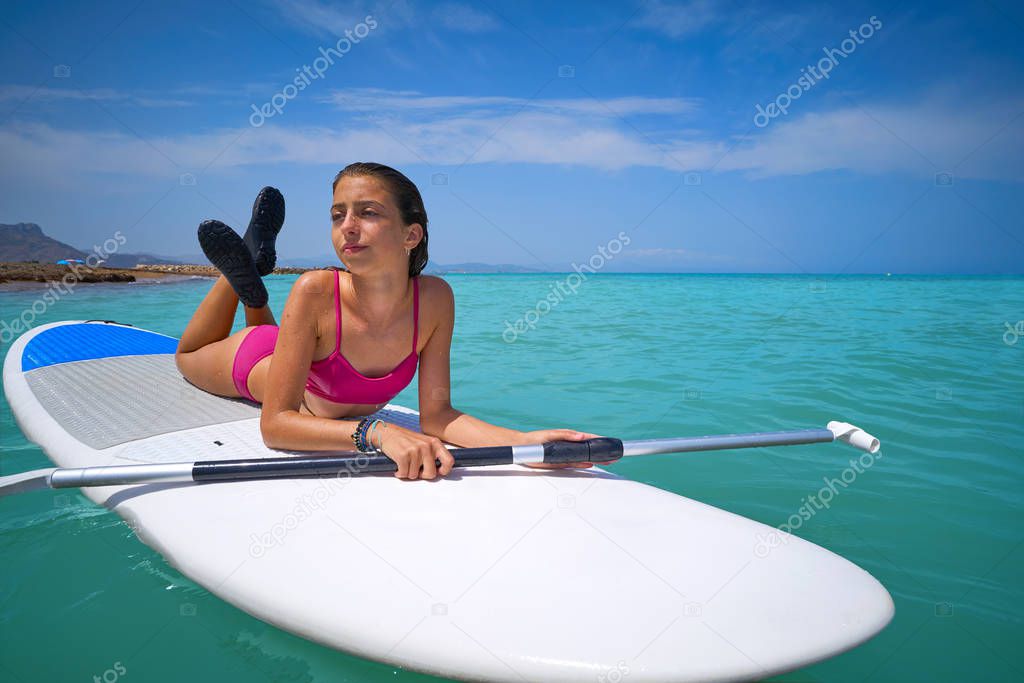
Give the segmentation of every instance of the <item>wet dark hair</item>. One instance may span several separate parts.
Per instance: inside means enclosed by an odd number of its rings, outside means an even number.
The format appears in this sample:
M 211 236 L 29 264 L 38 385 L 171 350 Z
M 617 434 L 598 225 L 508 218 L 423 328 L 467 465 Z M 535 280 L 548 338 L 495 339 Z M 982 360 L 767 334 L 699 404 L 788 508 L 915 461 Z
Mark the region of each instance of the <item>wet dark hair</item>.
M 332 192 L 343 177 L 367 176 L 379 179 L 387 186 L 399 209 L 402 220 L 406 226 L 415 223 L 421 224 L 423 231 L 422 239 L 411 251 L 409 258 L 409 276 L 414 277 L 420 274 L 428 263 L 428 235 L 427 230 L 428 218 L 421 195 L 415 184 L 399 171 L 382 164 L 370 162 L 355 162 L 347 166 L 336 175 L 332 184 Z

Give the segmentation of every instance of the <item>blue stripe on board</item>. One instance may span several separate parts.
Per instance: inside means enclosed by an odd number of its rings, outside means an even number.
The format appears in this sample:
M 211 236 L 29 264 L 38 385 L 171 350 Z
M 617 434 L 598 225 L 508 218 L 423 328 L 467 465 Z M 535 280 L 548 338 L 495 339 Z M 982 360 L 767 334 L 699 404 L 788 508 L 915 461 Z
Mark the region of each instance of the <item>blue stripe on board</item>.
M 178 343 L 176 339 L 144 330 L 100 323 L 77 323 L 57 326 L 43 331 L 30 340 L 23 351 L 22 360 L 22 372 L 67 362 L 121 356 L 174 353 Z

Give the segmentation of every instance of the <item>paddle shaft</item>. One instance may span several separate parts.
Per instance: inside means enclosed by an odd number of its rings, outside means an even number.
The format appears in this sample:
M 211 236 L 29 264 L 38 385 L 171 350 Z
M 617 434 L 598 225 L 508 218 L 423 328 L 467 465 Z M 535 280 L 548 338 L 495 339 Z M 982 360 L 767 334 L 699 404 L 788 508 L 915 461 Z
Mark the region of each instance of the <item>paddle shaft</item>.
M 385 455 L 348 452 L 340 455 L 311 455 L 288 457 L 211 461 L 188 463 L 125 465 L 56 469 L 49 476 L 48 487 L 57 488 L 175 482 L 202 482 L 305 477 L 331 477 L 397 471 L 397 464 Z M 556 441 L 540 445 L 461 448 L 452 449 L 456 467 L 473 467 L 510 464 L 608 463 L 629 456 L 832 442 L 836 436 L 826 428 L 794 431 L 720 435 L 623 442 L 618 439 L 601 437 L 580 441 Z
M 57 488 L 163 482 L 201 482 L 304 477 L 331 477 L 397 471 L 397 464 L 386 455 L 348 452 L 340 455 L 305 456 L 196 462 L 186 463 L 94 467 L 56 470 L 50 475 L 49 487 Z M 623 445 L 619 439 L 601 437 L 580 441 L 559 441 L 536 445 L 463 448 L 452 449 L 456 467 L 474 467 L 507 464 L 605 462 L 617 461 L 623 454 Z

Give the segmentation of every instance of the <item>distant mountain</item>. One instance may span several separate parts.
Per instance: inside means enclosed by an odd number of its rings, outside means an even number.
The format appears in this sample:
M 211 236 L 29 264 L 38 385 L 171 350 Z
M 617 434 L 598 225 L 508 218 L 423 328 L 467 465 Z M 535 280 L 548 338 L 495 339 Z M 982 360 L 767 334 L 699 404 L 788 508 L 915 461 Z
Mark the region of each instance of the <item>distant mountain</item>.
M 37 223 L 20 223 L 16 224 L 0 224 L 0 262 L 35 261 L 46 263 L 53 263 L 62 259 L 84 259 L 94 252 L 81 250 L 47 236 Z M 155 263 L 178 264 L 183 262 L 151 254 L 112 253 L 107 258 L 104 265 L 120 268 L 129 268 L 141 263 L 151 264 Z
M 51 263 L 61 259 L 75 258 L 84 259 L 87 254 L 67 244 L 46 236 L 39 225 L 32 223 L 19 223 L 17 224 L 0 224 L 0 261 L 36 261 Z

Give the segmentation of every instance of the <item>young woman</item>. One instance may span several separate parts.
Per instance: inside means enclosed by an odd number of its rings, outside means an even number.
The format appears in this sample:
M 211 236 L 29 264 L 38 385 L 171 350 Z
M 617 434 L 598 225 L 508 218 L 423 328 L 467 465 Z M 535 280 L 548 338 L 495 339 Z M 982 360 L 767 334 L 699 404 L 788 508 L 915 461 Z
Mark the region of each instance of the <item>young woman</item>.
M 449 474 L 454 460 L 441 441 L 460 446 L 537 444 L 554 440 L 583 440 L 597 435 L 562 428 L 523 432 L 490 424 L 451 407 L 449 355 L 454 323 L 454 301 L 451 287 L 441 278 L 419 275 L 427 262 L 427 216 L 418 188 L 400 172 L 377 163 L 353 163 L 334 178 L 331 214 L 331 242 L 345 268 L 305 272 L 294 284 L 285 305 L 280 327 L 269 309 L 261 276 L 274 270 L 275 240 L 284 220 L 284 200 L 276 188 L 263 188 L 254 204 L 252 220 L 244 238 L 219 221 L 206 221 L 198 227 L 202 250 L 222 274 L 197 309 L 182 335 L 176 354 L 177 366 L 187 380 L 206 391 L 229 397 L 242 397 L 262 403 L 261 432 L 267 447 L 303 451 L 344 450 L 353 448 L 381 451 L 397 463 L 397 478 L 428 479 Z M 421 433 L 376 420 L 359 419 L 376 412 L 408 385 L 417 369 Z M 239 300 L 245 305 L 246 327 L 232 335 L 231 328 Z

